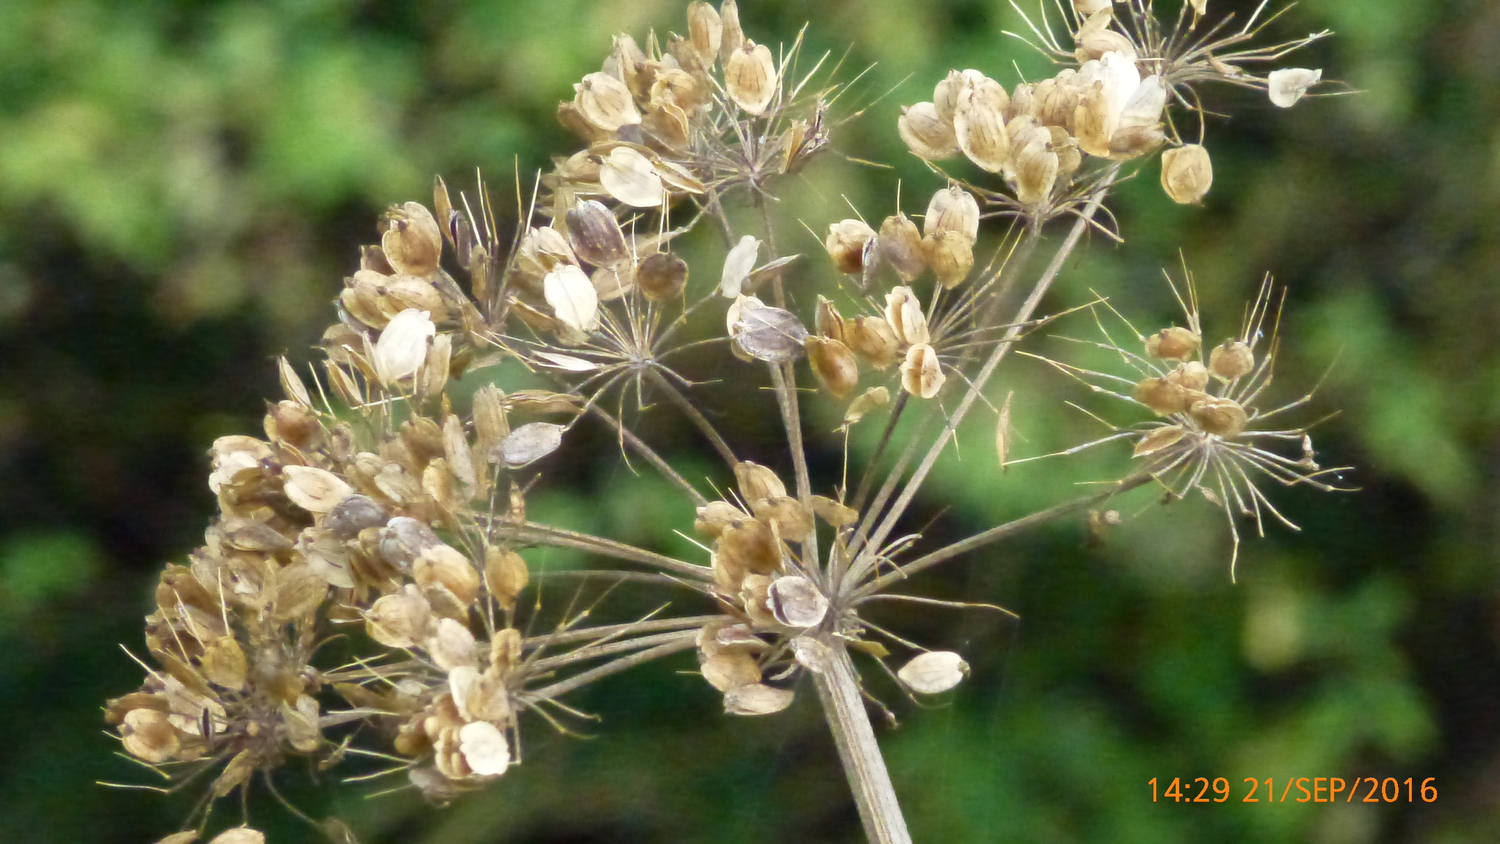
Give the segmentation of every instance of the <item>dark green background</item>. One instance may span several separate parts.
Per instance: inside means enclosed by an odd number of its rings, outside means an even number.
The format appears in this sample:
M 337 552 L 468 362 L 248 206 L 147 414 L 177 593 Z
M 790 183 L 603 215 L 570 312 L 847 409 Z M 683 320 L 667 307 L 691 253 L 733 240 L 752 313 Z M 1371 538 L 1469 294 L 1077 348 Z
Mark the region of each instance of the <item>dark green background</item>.
M 1065 275 L 1054 305 L 1080 301 L 1092 286 L 1147 323 L 1172 316 L 1160 273 L 1184 256 L 1198 277 L 1211 334 L 1234 331 L 1241 302 L 1267 270 L 1290 286 L 1280 397 L 1296 398 L 1334 365 L 1307 418 L 1342 411 L 1316 431 L 1322 460 L 1355 465 L 1356 495 L 1270 490 L 1303 527 L 1247 544 L 1232 586 L 1222 519 L 1200 502 L 1140 512 L 1102 549 L 1087 549 L 1076 522 L 963 562 L 922 584 L 922 593 L 998 602 L 1022 614 L 1019 624 L 981 613 L 893 612 L 886 620 L 929 645 L 963 649 L 975 673 L 948 704 L 923 711 L 872 680 L 903 723 L 882 736 L 918 842 L 1480 842 L 1500 828 L 1500 529 L 1500 295 L 1500 74 L 1500 6 L 1487 1 L 1306 0 L 1273 29 L 1283 38 L 1331 27 L 1339 36 L 1296 59 L 1361 92 L 1275 110 L 1261 96 L 1218 90 L 1207 138 L 1218 180 L 1202 209 L 1166 202 L 1151 164 L 1114 199 L 1126 245 L 1095 237 Z M 303 351 L 333 315 L 328 305 L 386 204 L 427 197 L 433 172 L 466 185 L 477 165 L 501 186 L 575 147 L 551 121 L 552 105 L 605 54 L 611 32 L 685 29 L 679 2 L 446 2 L 10 0 L 0 5 L 0 712 L 0 841 L 145 842 L 174 829 L 188 802 L 94 786 L 96 780 L 147 782 L 103 732 L 100 702 L 140 681 L 119 643 L 138 649 L 155 571 L 198 544 L 211 509 L 204 452 L 216 435 L 258 432 L 263 399 L 276 395 L 272 356 Z M 856 841 L 859 827 L 810 694 L 776 719 L 729 720 L 685 660 L 599 684 L 574 702 L 605 717 L 576 740 L 527 723 L 526 762 L 492 789 L 437 812 L 405 794 L 365 801 L 368 786 L 311 786 L 301 769 L 286 773 L 287 788 L 311 814 L 344 813 L 365 842 Z M 840 192 L 875 219 L 891 211 L 898 176 L 914 213 L 937 183 L 898 147 L 895 106 L 923 99 L 948 68 L 977 67 L 1007 83 L 1044 73 L 1026 47 L 1000 33 L 1019 24 L 1003 2 L 746 2 L 742 13 L 752 38 L 788 41 L 807 20 L 810 51 L 850 49 L 846 69 L 879 63 L 859 90 L 865 101 L 896 88 L 835 141 L 851 157 L 897 162 L 896 172 L 871 171 L 830 154 L 781 187 L 790 234 L 845 216 Z M 958 535 L 1066 495 L 1075 480 L 1104 476 L 1119 463 L 1082 458 L 994 473 L 984 432 L 972 432 L 962 462 L 944 463 L 924 503 L 938 535 Z M 1241 796 L 1244 777 L 1436 777 L 1436 804 L 1151 804 L 1148 779 L 1226 776 Z M 600 460 L 558 475 L 542 504 L 563 519 L 652 544 L 691 521 L 685 508 L 657 504 L 603 447 Z M 1085 397 L 1027 365 L 1016 366 L 1018 450 L 1080 440 L 1090 430 L 1060 402 Z M 316 838 L 269 803 L 254 809 L 277 843 Z M 802 283 L 814 285 L 826 264 L 815 254 Z

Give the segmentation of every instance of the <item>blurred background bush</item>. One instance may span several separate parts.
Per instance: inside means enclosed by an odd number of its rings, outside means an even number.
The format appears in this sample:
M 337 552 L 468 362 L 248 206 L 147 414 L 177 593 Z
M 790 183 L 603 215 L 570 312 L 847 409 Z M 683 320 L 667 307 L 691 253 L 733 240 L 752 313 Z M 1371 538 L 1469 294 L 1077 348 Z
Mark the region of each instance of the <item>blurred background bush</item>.
M 1171 206 L 1150 166 L 1114 200 L 1127 246 L 1096 237 L 1064 278 L 1058 308 L 1099 289 L 1123 309 L 1173 315 L 1161 272 L 1185 259 L 1198 278 L 1211 333 L 1235 330 L 1241 302 L 1267 270 L 1290 286 L 1279 391 L 1289 400 L 1323 379 L 1311 416 L 1342 411 L 1316 430 L 1322 462 L 1355 465 L 1356 495 L 1276 491 L 1303 528 L 1246 544 L 1232 585 L 1223 520 L 1200 502 L 1140 512 L 1098 548 L 1072 523 L 968 561 L 925 583 L 928 594 L 998 602 L 1022 615 L 1018 623 L 975 612 L 905 613 L 898 622 L 924 642 L 963 649 L 975 672 L 950 705 L 923 710 L 886 693 L 902 724 L 883 736 L 918 841 L 1479 842 L 1500 826 L 1500 244 L 1500 5 L 1482 0 L 1413 3 L 1305 0 L 1273 28 L 1288 37 L 1328 27 L 1339 35 L 1298 60 L 1360 91 L 1282 111 L 1245 92 L 1221 91 L 1207 136 L 1218 178 L 1202 209 Z M 440 0 L 418 3 L 335 0 L 8 0 L 0 5 L 0 702 L 7 726 L 0 759 L 0 841 L 145 842 L 176 828 L 194 798 L 103 789 L 94 781 L 150 782 L 103 732 L 102 699 L 134 688 L 140 673 L 116 644 L 137 648 L 157 569 L 199 543 L 211 509 L 204 452 L 217 435 L 258 432 L 278 352 L 303 361 L 380 210 L 394 202 L 429 199 L 432 173 L 464 186 L 479 167 L 502 194 L 575 144 L 552 121 L 552 107 L 604 56 L 612 32 L 686 29 L 677 0 Z M 852 842 L 859 827 L 811 697 L 773 720 L 728 720 L 685 661 L 600 683 L 575 703 L 605 717 L 580 741 L 531 724 L 524 765 L 487 792 L 434 811 L 406 792 L 379 798 L 297 768 L 284 777 L 294 800 L 314 817 L 342 813 L 364 842 Z M 809 50 L 844 56 L 843 76 L 876 62 L 857 90 L 870 107 L 803 176 L 782 183 L 786 216 L 819 230 L 845 214 L 841 194 L 876 219 L 891 211 L 898 178 L 915 213 L 938 183 L 899 147 L 896 107 L 923 99 L 948 68 L 977 67 L 1009 84 L 1042 68 L 1028 47 L 1002 34 L 1020 23 L 1001 0 L 746 0 L 741 11 L 752 38 L 789 41 L 807 20 Z M 978 433 L 964 462 L 953 462 L 928 489 L 935 534 L 992 524 L 1106 471 L 1088 459 L 1035 464 L 998 475 Z M 1240 804 L 1244 777 L 1436 777 L 1436 803 Z M 548 505 L 645 542 L 665 542 L 692 514 L 595 507 L 611 484 L 640 484 L 612 460 L 548 487 Z M 1090 435 L 1055 380 L 1016 411 L 1020 450 Z M 1237 802 L 1202 805 L 1153 804 L 1148 779 L 1227 777 Z M 319 837 L 266 800 L 252 814 L 281 843 Z M 1210 12 L 1246 14 L 1254 4 L 1210 0 Z M 806 284 L 829 274 L 820 254 L 811 255 Z M 848 159 L 895 162 L 887 172 Z

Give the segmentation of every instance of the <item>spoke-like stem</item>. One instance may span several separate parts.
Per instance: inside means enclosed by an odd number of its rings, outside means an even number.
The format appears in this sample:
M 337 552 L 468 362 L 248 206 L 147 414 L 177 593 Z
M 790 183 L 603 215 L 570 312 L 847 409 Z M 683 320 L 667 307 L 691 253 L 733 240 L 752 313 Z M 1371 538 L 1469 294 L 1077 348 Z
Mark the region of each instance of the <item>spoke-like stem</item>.
M 706 498 L 684 478 L 658 453 L 627 428 L 622 422 L 595 404 L 590 406 L 590 412 L 605 421 L 613 427 L 628 446 L 660 472 L 666 478 L 690 497 L 699 508 L 707 503 Z
M 532 522 L 519 524 L 497 521 L 491 527 L 498 536 L 522 542 L 558 547 L 567 547 L 674 572 L 698 579 L 712 581 L 714 575 L 709 567 L 692 564 L 629 545 L 586 534 Z
M 847 586 L 855 583 L 876 564 L 876 553 L 906 510 L 969 410 L 973 407 L 993 373 L 1020 336 L 1024 326 L 1029 320 L 1101 206 L 1118 170 L 1117 164 L 1105 177 L 1081 213 L 1077 221 L 1011 322 L 1011 327 L 973 379 L 958 406 L 953 412 L 917 468 L 854 564 L 844 582 Z
M 855 601 L 878 593 L 895 583 L 934 566 L 976 549 L 1016 535 L 1055 519 L 1081 511 L 1141 486 L 1153 480 L 1155 475 L 1151 473 L 1142 473 L 1125 478 L 1106 490 L 1078 498 L 989 529 L 939 549 L 898 567 L 895 571 L 880 576 L 854 591 L 850 597 Z
M 812 673 L 822 707 L 850 785 L 869 844 L 910 844 L 911 839 L 866 709 L 857 675 L 847 650 L 842 641 L 835 639 L 829 642 L 831 657 L 823 671 Z
M 524 692 L 521 697 L 528 702 L 538 702 L 554 698 L 607 676 L 624 671 L 655 659 L 696 647 L 696 631 L 687 631 L 681 634 L 682 638 L 621 658 L 547 686 Z
M 795 374 L 792 363 L 780 364 L 768 363 L 770 370 L 787 438 L 787 444 L 794 463 L 795 484 L 798 500 L 807 512 L 811 514 L 811 484 L 801 426 L 800 413 L 795 383 Z M 812 520 L 812 527 L 806 536 L 800 538 L 803 565 L 809 573 L 817 574 L 820 566 L 817 539 L 816 520 Z

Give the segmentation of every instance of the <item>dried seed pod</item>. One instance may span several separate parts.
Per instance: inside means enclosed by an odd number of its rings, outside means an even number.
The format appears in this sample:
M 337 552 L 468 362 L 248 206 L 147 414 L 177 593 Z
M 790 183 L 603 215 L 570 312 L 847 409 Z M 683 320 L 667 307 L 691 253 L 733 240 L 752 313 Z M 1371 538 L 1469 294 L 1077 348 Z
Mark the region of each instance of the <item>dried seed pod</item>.
M 327 513 L 353 493 L 352 489 L 343 479 L 324 469 L 301 466 L 287 466 L 283 471 L 286 478 L 284 489 L 287 496 L 298 506 L 312 513 Z
M 983 86 L 970 86 L 961 92 L 957 101 L 953 119 L 954 132 L 959 148 L 969 160 L 988 172 L 998 173 L 1007 165 L 1011 154 L 1011 142 L 1006 131 L 1004 105 L 997 105 L 992 97 L 987 96 Z
M 641 119 L 630 90 L 621 80 L 607 73 L 597 72 L 586 75 L 581 82 L 574 85 L 575 93 L 574 103 L 580 116 L 590 124 L 606 132 L 616 132 L 624 126 L 639 124 Z
M 416 643 L 426 638 L 426 631 L 431 618 L 430 603 L 410 584 L 406 591 L 384 596 L 378 599 L 365 614 L 367 634 L 377 642 L 388 647 L 406 649 L 415 647 Z
M 166 713 L 150 709 L 139 708 L 126 713 L 120 728 L 122 742 L 127 752 L 151 764 L 161 764 L 172 760 L 180 749 L 180 740 Z
M 1231 338 L 1213 349 L 1210 355 L 1209 368 L 1212 374 L 1225 381 L 1231 381 L 1249 374 L 1254 369 L 1255 361 L 1253 352 L 1249 346 L 1241 341 Z
M 921 102 L 909 107 L 903 107 L 901 116 L 898 120 L 898 133 L 911 153 L 927 161 L 938 161 L 951 158 L 960 152 L 959 142 L 955 133 L 952 120 L 945 121 L 939 116 L 935 103 Z
M 476 721 L 463 725 L 459 730 L 459 747 L 465 762 L 476 776 L 500 776 L 506 771 L 510 763 L 510 755 L 507 741 L 503 732 L 487 721 Z
M 903 344 L 925 344 L 931 340 L 926 318 L 919 300 L 910 288 L 903 286 L 896 286 L 886 295 L 885 320 L 892 329 L 897 340 Z
M 701 0 L 696 0 L 688 5 L 687 13 L 690 41 L 705 68 L 710 68 L 718 61 L 724 28 L 719 12 L 708 3 Z
M 821 518 L 831 526 L 838 529 L 853 525 L 858 519 L 859 515 L 858 511 L 826 496 L 815 495 L 810 497 L 811 508 L 816 515 Z M 884 387 L 875 389 L 884 390 Z M 888 390 L 886 394 L 888 399 Z
M 638 266 L 636 272 L 636 284 L 648 300 L 654 302 L 668 301 L 679 298 L 685 289 L 688 278 L 688 264 L 673 253 L 655 253 L 643 259 Z
M 1150 356 L 1166 360 L 1188 361 L 1196 355 L 1201 345 L 1201 336 L 1188 328 L 1174 326 L 1159 331 L 1147 337 L 1145 341 L 1145 351 Z
M 974 264 L 973 241 L 962 233 L 940 229 L 923 239 L 925 261 L 931 266 L 938 281 L 945 288 L 951 289 L 966 279 Z
M 574 252 L 579 258 L 593 265 L 603 267 L 614 266 L 630 257 L 623 233 L 613 213 L 603 204 L 594 200 L 585 200 L 566 213 L 568 239 Z
M 1015 169 L 1015 190 L 1017 200 L 1026 206 L 1037 206 L 1047 201 L 1056 185 L 1060 162 L 1057 154 L 1051 150 L 1049 142 L 1033 141 L 1022 148 L 1016 156 Z
M 814 528 L 812 515 L 797 499 L 787 496 L 779 496 L 753 501 L 752 507 L 756 519 L 773 527 L 777 535 L 799 541 L 808 535 Z
M 264 429 L 269 439 L 280 444 L 288 444 L 305 451 L 315 449 L 321 440 L 324 432 L 318 417 L 311 409 L 288 399 L 271 406 L 264 420 Z
M 921 235 L 916 225 L 902 213 L 884 219 L 878 238 L 880 256 L 894 268 L 903 281 L 910 282 L 920 276 L 925 267 L 922 256 Z
M 922 694 L 938 694 L 952 689 L 962 681 L 969 671 L 969 666 L 958 654 L 950 651 L 932 651 L 920 655 L 911 660 L 897 672 L 898 679 L 912 691 Z
M 747 354 L 758 360 L 776 363 L 789 362 L 801 356 L 804 352 L 803 343 L 809 335 L 795 315 L 783 309 L 765 306 L 758 308 L 745 309 L 729 334 Z
M 622 264 L 615 267 L 599 267 L 588 277 L 599 302 L 610 302 L 628 294 L 635 287 L 634 266 L 630 264 Z M 590 369 L 596 368 L 591 363 Z
M 523 273 L 539 279 L 559 266 L 566 264 L 577 264 L 578 260 L 565 236 L 553 227 L 532 227 L 523 239 L 518 250 L 517 261 L 518 266 Z
M 1153 150 L 1163 142 L 1164 136 L 1160 119 L 1165 105 L 1167 93 L 1159 75 L 1152 75 L 1141 80 L 1122 109 L 1109 143 L 1110 157 L 1117 160 L 1126 160 L 1134 158 Z
M 752 503 L 769 499 L 787 497 L 787 490 L 774 471 L 767 467 L 750 461 L 740 461 L 733 468 L 739 490 L 745 501 Z
M 850 348 L 865 359 L 875 370 L 884 371 L 896 362 L 899 345 L 899 340 L 889 322 L 881 317 L 871 316 L 860 316 L 846 327 L 846 341 Z
M 578 267 L 571 265 L 562 265 L 545 276 L 543 284 L 544 295 L 561 327 L 569 329 L 569 336 L 565 337 L 559 331 L 559 339 L 565 342 L 581 343 L 600 326 L 598 294 L 588 276 Z
M 1095 59 L 1101 59 L 1108 53 L 1114 52 L 1126 57 L 1133 63 L 1138 57 L 1134 47 L 1128 37 L 1114 30 L 1100 27 L 1089 28 L 1096 20 L 1103 19 L 1103 26 L 1108 26 L 1108 12 L 1100 12 L 1091 18 L 1080 31 L 1076 44 L 1075 56 L 1079 63 Z
M 700 668 L 705 680 L 721 692 L 726 692 L 740 687 L 757 683 L 761 680 L 761 672 L 753 656 L 742 650 L 726 650 L 704 660 Z
M 1166 416 L 1182 413 L 1187 410 L 1188 391 L 1178 383 L 1169 380 L 1165 377 L 1153 377 L 1142 380 L 1135 385 L 1133 392 L 1135 400 L 1146 406 L 1159 416 Z
M 933 398 L 941 388 L 946 378 L 942 371 L 936 352 L 931 346 L 925 343 L 918 343 L 910 347 L 901 368 L 902 386 L 910 394 L 926 399 Z
M 388 386 L 415 374 L 425 360 L 429 342 L 436 334 L 436 328 L 427 311 L 408 309 L 397 314 L 383 330 L 374 346 L 373 361 L 376 374 L 382 383 Z
M 772 612 L 778 622 L 789 627 L 800 628 L 810 628 L 820 623 L 826 615 L 829 608 L 829 601 L 810 580 L 804 577 L 793 575 L 779 578 L 773 581 L 768 588 L 768 601 Z
M 928 205 L 923 224 L 923 236 L 928 237 L 941 230 L 960 234 L 972 243 L 977 239 L 980 211 L 977 201 L 973 195 L 955 184 L 945 189 L 935 192 Z
M 1302 98 L 1309 88 L 1321 80 L 1322 69 L 1285 68 L 1270 72 L 1267 77 L 1268 95 L 1273 104 L 1282 108 L 1289 108 Z
M 815 328 L 818 335 L 825 338 L 845 342 L 845 321 L 833 302 L 820 295 L 817 302 L 815 321 Z
M 1181 440 L 1186 435 L 1186 431 L 1181 425 L 1168 425 L 1154 429 L 1139 440 L 1133 450 L 1132 457 L 1145 457 L 1171 447 Z
M 248 827 L 238 827 L 224 831 L 207 844 L 265 844 L 266 838 L 262 832 Z
M 700 535 L 713 539 L 721 535 L 724 530 L 735 523 L 748 519 L 748 515 L 733 505 L 723 501 L 713 501 L 702 507 L 697 508 L 694 528 Z
M 686 151 L 691 145 L 689 118 L 683 108 L 671 102 L 659 102 L 652 105 L 643 119 L 642 127 L 649 137 L 659 143 L 654 145 L 658 149 L 664 148 L 669 151 L 679 152 Z
M 1207 388 L 1209 380 L 1209 374 L 1207 368 L 1200 362 L 1191 360 L 1180 364 L 1178 368 L 1165 376 L 1168 381 L 1179 385 L 1190 391 L 1196 391 L 1201 392 Z
M 825 247 L 840 273 L 852 274 L 863 273 L 866 264 L 865 255 L 870 245 L 877 236 L 874 230 L 862 220 L 854 219 L 846 219 L 830 225 L 825 241 Z
M 729 571 L 741 573 L 771 574 L 780 570 L 782 563 L 780 545 L 769 527 L 757 520 L 751 519 L 733 524 L 722 532 L 715 544 L 716 555 Z
M 757 260 L 760 241 L 752 236 L 745 234 L 726 256 L 719 287 L 720 294 L 727 298 L 734 299 L 744 293 L 744 285 Z
M 489 591 L 504 610 L 510 611 L 514 608 L 517 597 L 529 582 L 529 570 L 525 561 L 520 555 L 511 549 L 498 546 L 491 546 L 486 549 L 486 558 L 484 580 Z
M 417 276 L 427 276 L 437 268 L 442 251 L 442 233 L 437 221 L 426 207 L 416 202 L 408 202 L 398 206 L 393 206 L 384 216 L 382 222 L 382 250 L 387 260 L 396 271 Z
M 599 177 L 601 185 L 615 199 L 630 206 L 644 208 L 660 207 L 665 200 L 666 195 L 661 176 L 650 159 L 631 147 L 621 146 L 613 149 L 601 162 Z
M 836 397 L 843 398 L 857 385 L 859 374 L 857 361 L 852 351 L 841 341 L 810 335 L 803 341 L 814 374 L 823 387 Z
M 729 96 L 739 107 L 752 116 L 762 115 L 778 90 L 778 76 L 774 58 L 767 47 L 747 39 L 727 59 L 724 70 L 724 87 Z
M 772 714 L 786 709 L 794 700 L 794 692 L 754 682 L 728 691 L 723 695 L 726 714 L 748 716 Z
M 413 577 L 417 584 L 425 589 L 439 584 L 447 588 L 464 607 L 471 606 L 478 594 L 480 583 L 480 576 L 471 561 L 459 551 L 444 543 L 425 549 L 415 560 L 412 570 Z
M 453 618 L 440 618 L 423 645 L 438 666 L 446 671 L 450 671 L 461 666 L 474 666 L 477 662 L 477 643 L 471 631 L 461 622 Z
M 1103 10 L 1112 8 L 1112 0 L 1072 0 L 1074 10 L 1080 15 L 1086 17 L 1093 15 L 1098 12 Z
M 503 461 L 511 468 L 521 468 L 555 451 L 560 447 L 565 426 L 540 422 L 532 422 L 521 426 L 513 431 L 500 442 L 498 450 Z
M 296 547 L 310 568 L 328 584 L 337 588 L 354 588 L 356 584 L 355 575 L 352 570 L 346 543 L 330 532 L 309 528 L 299 536 Z
M 719 9 L 720 19 L 723 27 L 720 44 L 720 60 L 726 64 L 733 52 L 741 48 L 745 40 L 738 16 L 737 3 L 733 0 L 723 0 Z
M 1218 435 L 1225 438 L 1232 438 L 1241 434 L 1249 421 L 1244 409 L 1239 403 L 1227 398 L 1204 397 L 1190 405 L 1189 415 L 1206 433 Z
M 1167 150 L 1162 154 L 1161 182 L 1164 190 L 1171 199 L 1180 204 L 1198 204 L 1209 190 L 1213 180 L 1212 164 L 1208 153 L 1202 145 L 1189 144 L 1181 147 Z

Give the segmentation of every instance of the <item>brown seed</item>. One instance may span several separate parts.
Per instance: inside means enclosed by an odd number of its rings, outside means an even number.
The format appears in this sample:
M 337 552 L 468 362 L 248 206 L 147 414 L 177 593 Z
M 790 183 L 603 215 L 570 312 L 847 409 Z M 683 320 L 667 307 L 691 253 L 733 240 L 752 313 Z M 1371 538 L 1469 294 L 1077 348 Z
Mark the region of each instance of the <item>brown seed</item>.
M 845 321 L 833 302 L 820 295 L 817 302 L 815 321 L 815 328 L 818 335 L 825 338 L 845 342 Z
M 673 253 L 657 253 L 647 257 L 640 262 L 636 274 L 636 284 L 648 300 L 655 302 L 667 301 L 679 298 L 685 289 L 688 278 L 688 264 Z
M 484 580 L 489 591 L 504 610 L 509 611 L 514 608 L 517 597 L 529 582 L 529 570 L 525 561 L 520 555 L 511 549 L 498 546 L 490 546 L 486 551 L 486 559 Z
M 1213 179 L 1212 164 L 1207 150 L 1199 144 L 1189 144 L 1181 147 L 1167 150 L 1162 154 L 1161 182 L 1164 190 L 1173 201 L 1182 204 L 1199 204 L 1211 187 Z
M 810 499 L 811 507 L 814 513 L 834 528 L 843 528 L 854 524 L 859 516 L 858 511 L 828 497 L 814 494 Z
M 903 286 L 896 286 L 887 294 L 884 315 L 899 342 L 903 344 L 925 344 L 931 340 L 926 318 L 919 300 L 910 288 Z
M 1168 381 L 1175 383 L 1190 391 L 1200 392 L 1208 388 L 1209 374 L 1207 369 L 1200 361 L 1188 361 L 1179 365 L 1177 369 L 1165 376 Z
M 1169 425 L 1156 428 L 1138 441 L 1133 451 L 1133 457 L 1145 457 L 1171 447 L 1181 440 L 1187 433 L 1181 425 Z
M 913 154 L 927 161 L 945 160 L 958 154 L 960 150 L 952 122 L 940 119 L 935 104 L 928 102 L 921 102 L 909 107 L 903 107 L 901 116 L 898 120 L 898 133 Z
M 1201 337 L 1195 332 L 1186 328 L 1174 326 L 1160 331 L 1147 337 L 1145 341 L 1145 349 L 1148 355 L 1167 360 L 1187 361 L 1196 354 L 1201 344 Z
M 773 527 L 778 535 L 799 542 L 813 530 L 812 514 L 796 499 L 788 496 L 782 496 L 757 500 L 751 505 L 756 519 Z
M 714 501 L 696 510 L 695 530 L 701 535 L 711 539 L 720 536 L 725 529 L 738 522 L 746 520 L 750 517 L 734 505 L 722 501 Z
M 179 750 L 180 740 L 166 713 L 150 709 L 135 709 L 126 713 L 120 730 L 124 747 L 131 754 L 151 764 L 160 764 L 170 761 Z
M 924 238 L 923 244 L 925 261 L 931 266 L 938 281 L 944 288 L 951 289 L 966 279 L 974 264 L 973 241 L 961 233 L 941 229 Z
M 1244 431 L 1248 420 L 1246 412 L 1240 404 L 1228 398 L 1207 397 L 1193 403 L 1189 412 L 1191 417 L 1206 433 L 1218 435 L 1225 438 L 1234 438 Z
M 852 401 L 846 410 L 843 423 L 846 428 L 859 422 L 870 411 L 889 403 L 889 390 L 884 386 L 876 386 L 868 389 Z M 892 346 L 892 355 L 894 358 L 894 346 Z
M 896 362 L 899 344 L 899 340 L 889 322 L 883 318 L 875 316 L 860 316 L 846 326 L 846 341 L 848 346 L 867 361 L 875 370 L 884 371 Z
M 448 545 L 440 544 L 423 551 L 414 562 L 412 572 L 414 580 L 424 589 L 437 584 L 444 586 L 466 607 L 471 605 L 477 596 L 480 585 L 480 576 L 471 562 L 465 555 Z
M 1024 205 L 1035 206 L 1046 202 L 1055 187 L 1060 164 L 1058 155 L 1051 150 L 1049 142 L 1034 141 L 1029 143 L 1017 153 L 1015 165 L 1016 199 Z
M 770 574 L 781 570 L 782 562 L 779 544 L 769 527 L 757 520 L 751 519 L 735 524 L 724 530 L 715 544 L 716 553 L 729 571 L 744 573 Z
M 724 28 L 719 12 L 708 3 L 701 0 L 694 0 L 688 7 L 687 12 L 690 40 L 705 68 L 711 68 L 718 60 Z
M 745 501 L 752 503 L 768 499 L 787 497 L 787 491 L 785 486 L 770 468 L 748 461 L 741 461 L 733 468 L 739 490 Z
M 920 276 L 925 268 L 922 256 L 921 243 L 921 235 L 916 225 L 902 213 L 884 219 L 878 238 L 879 250 L 882 258 L 894 268 L 903 281 L 910 282 Z
M 865 255 L 871 243 L 877 236 L 874 230 L 862 220 L 854 219 L 846 219 L 830 225 L 824 246 L 840 272 L 848 274 L 863 273 L 866 264 Z
M 613 213 L 603 204 L 594 200 L 585 200 L 566 213 L 567 236 L 575 254 L 585 262 L 602 267 L 612 266 L 630 257 L 621 228 Z
M 926 399 L 933 398 L 941 388 L 946 378 L 942 371 L 938 357 L 934 349 L 926 343 L 918 343 L 911 346 L 901 368 L 902 386 L 908 393 Z
M 1232 381 L 1248 374 L 1254 369 L 1255 361 L 1253 352 L 1246 343 L 1234 339 L 1229 339 L 1211 351 L 1209 367 L 1214 375 L 1226 381 Z
M 768 47 L 747 39 L 742 46 L 730 55 L 725 65 L 724 76 L 724 87 L 729 96 L 739 107 L 752 116 L 758 116 L 764 113 L 777 91 L 777 72 L 774 59 Z
M 724 701 L 726 714 L 749 716 L 772 714 L 784 710 L 792 703 L 795 694 L 791 691 L 777 688 L 754 682 L 725 692 Z
M 227 635 L 217 639 L 206 648 L 202 660 L 202 670 L 205 679 L 218 686 L 233 691 L 239 691 L 245 687 L 248 666 L 244 651 L 233 637 Z
M 859 375 L 857 361 L 852 351 L 843 343 L 836 340 L 809 335 L 804 342 L 813 373 L 822 386 L 835 396 L 841 398 L 847 395 L 857 386 Z
M 727 64 L 732 54 L 741 48 L 745 40 L 739 19 L 736 0 L 723 0 L 719 9 L 720 19 L 723 27 L 720 42 L 720 60 Z
M 670 152 L 684 152 L 691 146 L 690 121 L 686 113 L 681 107 L 669 102 L 660 102 L 652 105 L 643 119 L 642 127 L 649 137 L 657 142 L 651 146 Z
M 742 650 L 726 650 L 706 659 L 700 669 L 705 679 L 718 690 L 724 692 L 760 682 L 761 672 L 753 656 Z
M 928 237 L 940 230 L 956 233 L 968 239 L 971 243 L 977 239 L 980 211 L 977 201 L 972 194 L 955 184 L 934 194 L 928 205 L 923 224 L 923 236 Z
M 382 222 L 382 249 L 391 266 L 398 271 L 420 277 L 429 275 L 437 268 L 442 248 L 441 230 L 431 212 L 420 203 L 409 202 L 393 207 L 384 215 Z
M 776 363 L 792 361 L 804 354 L 803 342 L 809 334 L 794 314 L 780 308 L 764 307 L 744 309 L 730 333 L 740 348 L 756 359 Z
M 1136 384 L 1133 393 L 1134 398 L 1160 416 L 1166 416 L 1186 412 L 1188 393 L 1184 387 L 1163 377 L 1151 377 L 1143 380 Z
M 1006 130 L 1004 106 L 996 104 L 995 99 L 986 95 L 984 86 L 970 86 L 959 94 L 953 120 L 954 133 L 959 147 L 968 159 L 986 171 L 993 173 L 999 172 L 1008 164 L 1011 153 L 1011 142 Z

